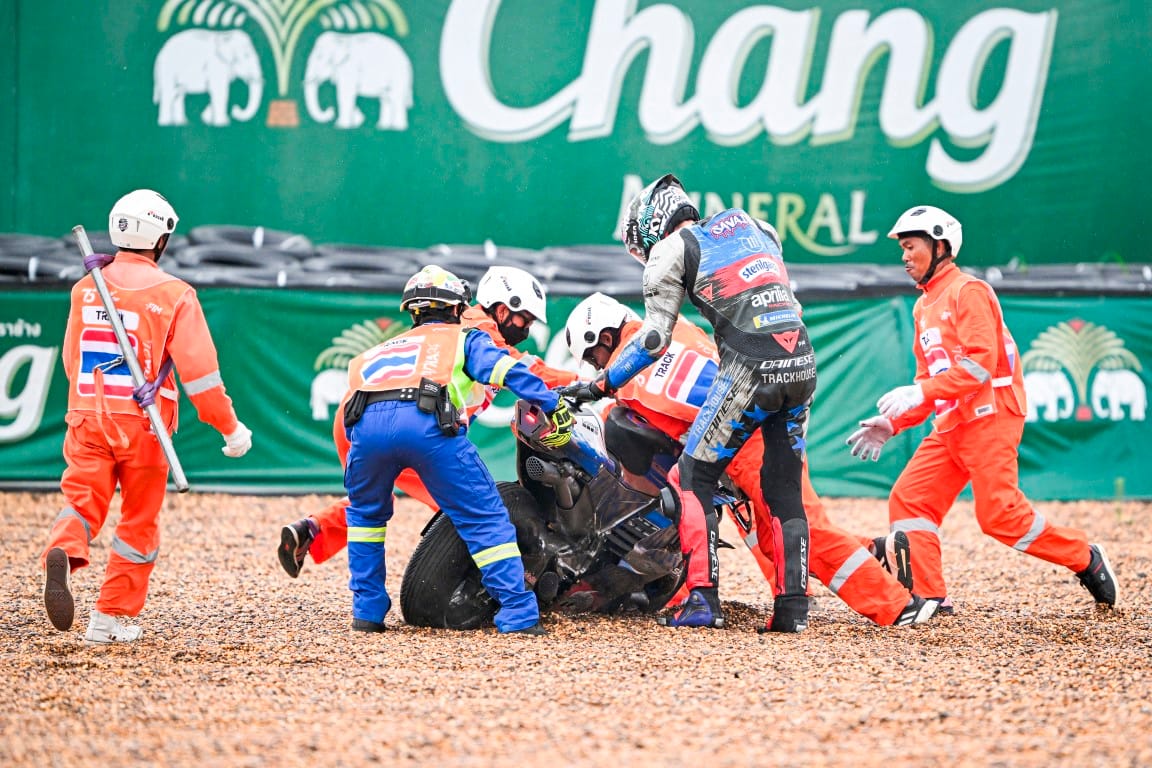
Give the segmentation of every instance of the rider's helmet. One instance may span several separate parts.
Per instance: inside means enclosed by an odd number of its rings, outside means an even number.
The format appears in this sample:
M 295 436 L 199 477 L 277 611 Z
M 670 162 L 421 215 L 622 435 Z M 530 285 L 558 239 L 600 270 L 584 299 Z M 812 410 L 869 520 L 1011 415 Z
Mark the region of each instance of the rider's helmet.
M 515 267 L 497 266 L 490 268 L 481 278 L 477 286 L 476 301 L 485 311 L 497 304 L 503 304 L 514 312 L 526 312 L 532 314 L 533 318 L 546 323 L 546 293 L 539 281 L 526 271 Z
M 889 238 L 898 239 L 903 235 L 911 233 L 922 233 L 936 240 L 942 240 L 948 243 L 952 257 L 958 256 L 962 243 L 962 228 L 958 220 L 940 208 L 921 205 L 909 209 L 901 215 L 888 234 Z
M 453 274 L 436 265 L 428 265 L 411 277 L 405 285 L 399 309 L 415 313 L 419 313 L 429 310 L 442 310 L 458 307 L 457 316 L 471 300 L 471 292 L 467 283 Z
M 150 189 L 139 189 L 129 193 L 118 200 L 112 208 L 109 217 L 109 235 L 114 246 L 132 250 L 152 250 L 164 235 L 170 235 L 175 229 L 178 218 L 172 206 L 162 195 Z
M 620 224 L 620 236 L 628 252 L 642 264 L 646 264 L 652 247 L 683 221 L 695 221 L 700 218 L 699 211 L 685 192 L 679 180 L 673 174 L 666 174 L 646 187 L 632 199 Z
M 640 320 L 639 315 L 624 304 L 600 292 L 596 292 L 587 297 L 574 308 L 567 319 L 565 331 L 565 341 L 573 357 L 579 360 L 584 360 L 589 351 L 598 344 L 601 332 L 605 330 L 618 331 L 627 322 Z

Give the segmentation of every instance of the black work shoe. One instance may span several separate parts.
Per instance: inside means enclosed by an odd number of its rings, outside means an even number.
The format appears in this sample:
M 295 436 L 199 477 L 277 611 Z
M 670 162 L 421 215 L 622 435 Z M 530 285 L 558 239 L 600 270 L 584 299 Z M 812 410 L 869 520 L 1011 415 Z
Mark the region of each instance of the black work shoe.
M 352 627 L 354 631 L 370 633 L 380 633 L 386 631 L 386 627 L 383 623 L 379 623 L 364 619 L 353 618 Z
M 301 570 L 306 555 L 314 538 L 312 531 L 306 518 L 282 527 L 280 544 L 277 553 L 280 564 L 290 577 L 297 578 Z
M 1091 594 L 1097 603 L 1114 607 L 1117 599 L 1118 584 L 1113 570 L 1103 548 L 1097 544 L 1090 544 L 1091 559 L 1087 568 L 1076 574 L 1080 582 Z
M 873 539 L 872 552 L 882 566 L 892 574 L 900 584 L 910 591 L 913 589 L 913 579 L 910 560 L 910 544 L 906 533 L 902 531 L 896 531 L 886 536 Z
M 935 616 L 940 607 L 940 603 L 934 600 L 928 600 L 912 594 L 911 599 L 893 623 L 893 626 L 908 626 L 921 624 L 926 622 Z
M 504 634 L 524 635 L 531 636 L 546 636 L 548 633 L 546 629 L 538 622 L 528 627 L 510 631 Z
M 54 627 L 60 631 L 69 630 L 73 624 L 75 612 L 75 603 L 70 588 L 70 565 L 68 556 L 64 549 L 55 546 L 47 554 L 46 559 L 43 598 L 47 616 Z
M 724 620 L 720 607 L 716 588 L 693 588 L 680 610 L 671 616 L 661 616 L 657 618 L 657 623 L 662 626 L 675 627 L 693 627 L 724 628 Z

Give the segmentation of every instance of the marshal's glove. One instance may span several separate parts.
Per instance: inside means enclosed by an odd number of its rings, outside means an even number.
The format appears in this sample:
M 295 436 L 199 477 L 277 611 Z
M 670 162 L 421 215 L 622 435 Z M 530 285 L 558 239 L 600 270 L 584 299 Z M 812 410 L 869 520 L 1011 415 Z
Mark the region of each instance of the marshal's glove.
M 851 455 L 859 457 L 862 461 L 870 458 L 874 462 L 878 460 L 884 445 L 894 434 L 894 429 L 889 419 L 882 416 L 876 416 L 859 422 L 860 428 L 847 438 L 846 442 L 851 448 Z
M 924 395 L 920 384 L 898 387 L 883 395 L 877 402 L 877 407 L 883 417 L 890 419 L 896 418 L 924 403 Z
M 250 449 L 252 445 L 252 432 L 242 423 L 239 421 L 237 427 L 232 434 L 224 436 L 226 444 L 221 450 L 227 456 L 231 458 L 239 458 L 246 454 Z
M 83 264 L 86 272 L 90 272 L 95 268 L 105 268 L 114 261 L 115 255 L 99 253 L 92 253 L 84 258 Z
M 556 407 L 549 415 L 552 426 L 552 430 L 546 435 L 540 438 L 540 443 L 549 448 L 557 448 L 566 444 L 570 441 L 574 423 L 573 417 L 565 400 L 561 396 L 557 401 Z
M 573 399 L 578 403 L 597 401 L 609 395 L 611 391 L 607 383 L 607 375 L 602 371 L 594 380 L 586 382 L 576 382 L 560 389 L 560 395 Z
M 153 381 L 147 382 L 133 390 L 133 397 L 138 403 L 142 409 L 147 409 L 155 403 L 155 398 L 164 381 L 167 379 L 173 367 L 173 358 L 169 357 L 161 367 Z

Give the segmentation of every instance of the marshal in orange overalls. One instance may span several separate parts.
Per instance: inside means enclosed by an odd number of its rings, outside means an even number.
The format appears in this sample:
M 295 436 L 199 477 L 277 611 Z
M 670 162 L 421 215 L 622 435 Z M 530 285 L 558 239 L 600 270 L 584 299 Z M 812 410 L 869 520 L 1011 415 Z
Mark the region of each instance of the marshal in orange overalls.
M 940 527 L 960 492 L 971 481 L 976 518 L 983 532 L 1012 548 L 1078 572 L 1086 569 L 1092 556 L 1084 531 L 1053 525 L 1033 507 L 1018 486 L 1018 448 L 1024 428 L 1026 401 L 1017 349 L 1003 319 L 1002 311 L 991 287 L 947 261 L 929 281 L 914 307 L 916 375 L 925 403 L 891 420 L 895 432 L 920 424 L 935 412 L 934 429 L 921 443 L 893 487 L 888 504 L 892 531 L 905 531 L 911 544 L 913 580 L 917 593 L 927 598 L 945 600 L 948 594 L 942 570 Z
M 111 553 L 95 610 L 111 616 L 137 616 L 145 603 L 150 575 L 160 551 L 158 518 L 165 494 L 169 465 L 145 415 L 133 397 L 133 383 L 91 276 L 86 274 L 71 290 L 71 306 L 62 353 L 69 384 L 68 427 L 62 452 L 67 464 L 60 483 L 67 503 L 54 521 L 41 562 L 52 547 L 66 550 L 71 571 L 89 565 L 89 546 L 104 524 L 118 483 L 122 494 L 121 516 L 111 543 Z M 152 379 L 168 356 L 172 358 L 186 392 L 201 418 L 224 436 L 237 431 L 238 421 L 220 374 L 215 347 L 194 288 L 161 270 L 149 256 L 121 250 L 113 262 L 102 270 L 146 378 Z M 171 434 L 177 423 L 177 396 L 174 376 L 170 373 L 155 400 Z

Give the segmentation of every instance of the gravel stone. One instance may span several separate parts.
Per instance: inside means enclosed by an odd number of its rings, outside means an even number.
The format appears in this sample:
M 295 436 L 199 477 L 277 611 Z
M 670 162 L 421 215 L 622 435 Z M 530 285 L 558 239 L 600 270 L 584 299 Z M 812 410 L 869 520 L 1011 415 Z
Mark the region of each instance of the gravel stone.
M 772 602 L 762 578 L 727 520 L 720 535 L 740 548 L 721 550 L 721 594 L 728 626 L 725 630 L 668 629 L 635 612 L 612 616 L 546 614 L 547 637 L 502 636 L 491 628 L 465 633 L 407 627 L 395 606 L 383 634 L 352 633 L 346 557 L 317 566 L 309 560 L 297 581 L 282 573 L 275 556 L 280 526 L 324 507 L 328 498 L 232 496 L 195 493 L 169 496 L 162 517 L 162 548 L 141 623 L 143 640 L 129 647 L 88 648 L 81 640 L 107 558 L 118 505 L 92 546 L 93 566 L 72 575 L 78 617 L 71 632 L 55 632 L 44 615 L 38 559 L 63 498 L 58 494 L 0 493 L 7 562 L 0 572 L 0 589 L 13 599 L 0 631 L 4 686 L 0 690 L 0 765 L 73 766 L 138 765 L 176 766 L 525 765 L 891 766 L 895 765 L 1152 766 L 1152 584 L 1152 502 L 1082 502 L 1041 504 L 1047 519 L 1088 529 L 1092 540 L 1105 544 L 1120 581 L 1121 605 L 1115 610 L 1097 609 L 1070 571 L 1015 552 L 978 532 L 970 502 L 959 502 L 944 527 L 943 554 L 957 614 L 914 628 L 875 627 L 814 581 L 810 630 L 799 635 L 758 634 Z M 400 500 L 388 534 L 388 589 L 398 603 L 401 574 L 430 512 L 413 500 Z M 884 500 L 827 499 L 830 517 L 851 530 L 878 536 L 887 528 Z

